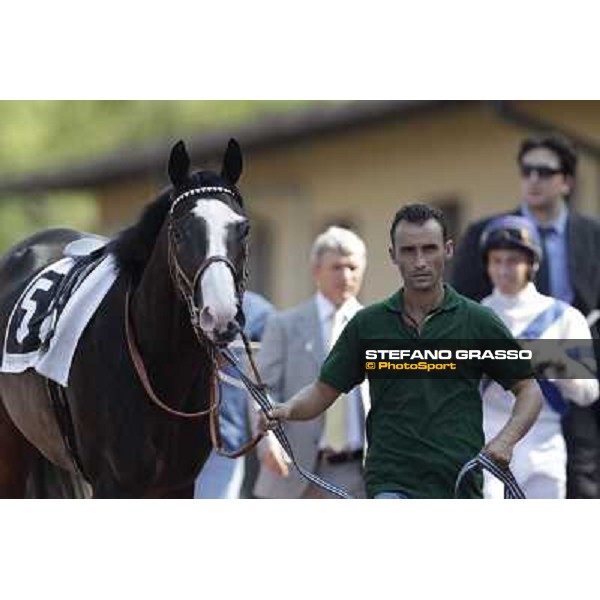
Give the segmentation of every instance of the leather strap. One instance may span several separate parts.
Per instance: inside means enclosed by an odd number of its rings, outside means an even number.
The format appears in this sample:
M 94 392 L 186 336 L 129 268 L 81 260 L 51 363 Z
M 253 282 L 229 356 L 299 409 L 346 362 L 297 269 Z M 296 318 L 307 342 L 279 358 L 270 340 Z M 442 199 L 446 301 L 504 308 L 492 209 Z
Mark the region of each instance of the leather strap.
M 190 413 L 177 410 L 170 407 L 159 399 L 152 387 L 141 355 L 136 343 L 130 316 L 130 290 L 128 289 L 126 293 L 125 302 L 125 320 L 126 338 L 130 356 L 134 365 L 137 374 L 148 396 L 155 405 L 172 416 L 191 419 L 200 418 L 214 411 L 216 407 L 214 400 L 214 393 L 211 394 L 212 398 L 208 409 L 201 411 Z

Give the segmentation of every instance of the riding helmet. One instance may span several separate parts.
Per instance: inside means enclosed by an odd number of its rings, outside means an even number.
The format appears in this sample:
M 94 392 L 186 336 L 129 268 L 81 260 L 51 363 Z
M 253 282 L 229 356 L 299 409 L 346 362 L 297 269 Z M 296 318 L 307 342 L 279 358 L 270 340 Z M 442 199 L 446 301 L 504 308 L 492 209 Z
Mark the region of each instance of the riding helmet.
M 516 249 L 523 250 L 530 255 L 533 263 L 540 263 L 542 256 L 542 245 L 537 229 L 533 223 L 524 217 L 515 215 L 507 215 L 492 219 L 484 229 L 480 239 L 480 250 L 484 261 L 486 261 L 488 252 L 493 249 Z

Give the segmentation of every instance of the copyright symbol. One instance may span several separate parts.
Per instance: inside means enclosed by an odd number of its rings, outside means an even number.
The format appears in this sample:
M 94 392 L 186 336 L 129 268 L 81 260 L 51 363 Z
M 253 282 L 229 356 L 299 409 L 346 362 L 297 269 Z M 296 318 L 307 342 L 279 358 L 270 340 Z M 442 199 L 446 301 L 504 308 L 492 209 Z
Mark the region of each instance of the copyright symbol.
M 374 370 L 376 368 L 376 364 L 373 362 L 367 362 L 366 365 L 366 369 L 370 370 Z

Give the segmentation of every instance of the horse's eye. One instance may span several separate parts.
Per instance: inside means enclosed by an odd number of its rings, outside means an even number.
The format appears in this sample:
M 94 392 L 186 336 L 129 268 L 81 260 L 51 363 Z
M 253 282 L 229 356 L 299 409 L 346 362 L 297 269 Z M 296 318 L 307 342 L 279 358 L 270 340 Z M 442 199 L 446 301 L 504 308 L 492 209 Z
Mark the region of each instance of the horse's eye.
M 176 243 L 180 243 L 182 239 L 182 235 L 180 231 L 175 227 L 172 227 L 171 232 L 172 237 L 173 239 Z
M 244 222 L 239 223 L 237 227 L 240 238 L 245 238 L 249 233 L 250 229 L 250 225 L 248 221 L 244 221 Z

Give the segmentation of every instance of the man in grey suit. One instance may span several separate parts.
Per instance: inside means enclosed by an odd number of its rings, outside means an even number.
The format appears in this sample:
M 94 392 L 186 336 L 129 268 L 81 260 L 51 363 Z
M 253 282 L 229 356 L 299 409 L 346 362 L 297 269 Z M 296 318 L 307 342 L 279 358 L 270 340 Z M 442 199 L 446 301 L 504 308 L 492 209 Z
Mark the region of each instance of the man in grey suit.
M 356 298 L 361 286 L 366 264 L 366 249 L 363 241 L 352 231 L 338 227 L 331 227 L 315 239 L 311 253 L 311 264 L 316 293 L 309 301 L 291 309 L 269 317 L 258 357 L 258 368 L 275 402 L 284 402 L 316 378 L 328 352 L 346 324 L 361 307 Z M 364 442 L 364 424 L 369 394 L 361 385 L 347 394 L 337 411 L 330 411 L 311 421 L 286 423 L 285 428 L 298 462 L 324 479 L 342 487 L 356 497 L 365 497 L 362 469 Z M 259 498 L 327 498 L 331 496 L 305 480 L 289 464 L 288 457 L 270 432 L 261 442 L 258 448 L 260 463 L 259 472 L 253 493 Z

